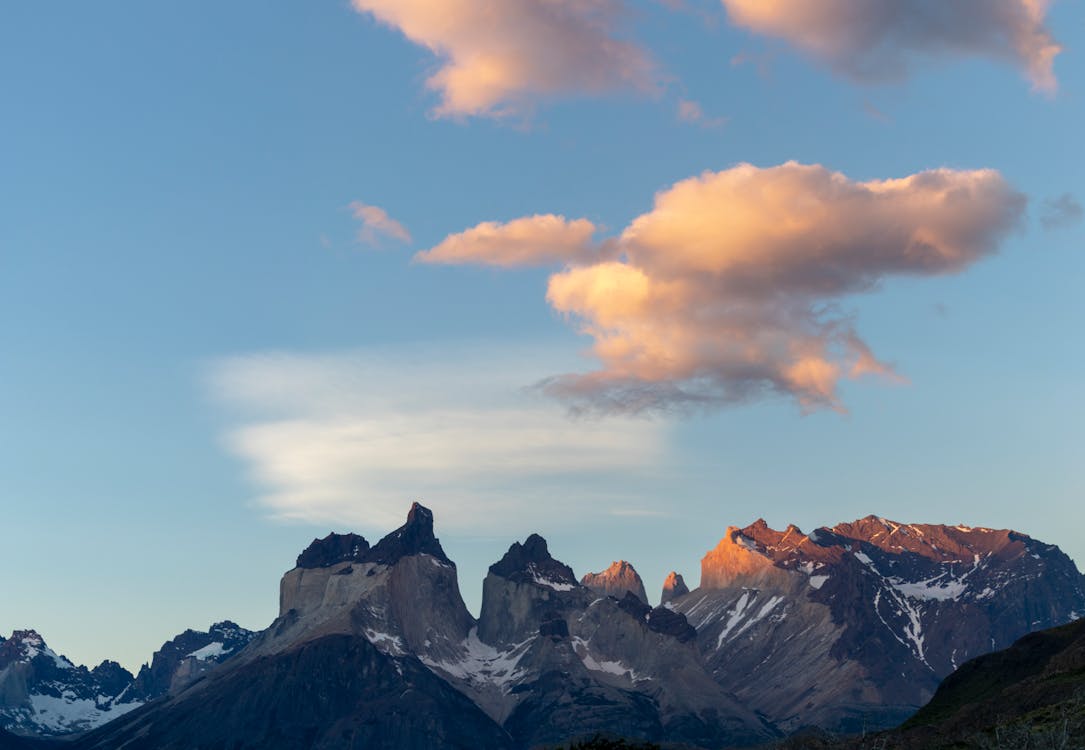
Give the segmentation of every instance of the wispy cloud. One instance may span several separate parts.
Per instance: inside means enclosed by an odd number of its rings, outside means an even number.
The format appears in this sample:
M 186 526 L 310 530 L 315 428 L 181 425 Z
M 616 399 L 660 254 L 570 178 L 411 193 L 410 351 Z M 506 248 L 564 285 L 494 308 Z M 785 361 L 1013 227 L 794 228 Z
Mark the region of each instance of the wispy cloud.
M 636 481 L 661 461 L 665 424 L 632 419 L 574 421 L 557 405 L 522 387 L 540 378 L 539 351 L 484 347 L 420 348 L 314 355 L 267 353 L 233 357 L 214 364 L 208 380 L 215 397 L 231 411 L 233 426 L 224 437 L 227 448 L 244 462 L 259 491 L 259 504 L 275 519 L 383 528 L 398 525 L 405 501 L 421 498 L 441 512 L 443 527 L 487 531 L 519 529 L 532 518 L 597 511 L 601 515 L 641 504 L 637 489 L 613 485 L 617 498 L 592 491 L 593 480 L 616 473 Z
M 1026 201 L 994 171 L 932 170 L 897 179 L 858 182 L 820 166 L 790 162 L 770 169 L 743 165 L 686 179 L 656 194 L 654 209 L 636 218 L 618 237 L 595 241 L 594 258 L 589 234 L 565 245 L 544 240 L 533 252 L 528 238 L 512 252 L 503 255 L 500 242 L 471 243 L 472 229 L 457 236 L 456 255 L 420 254 L 422 260 L 509 266 L 547 260 L 566 266 L 550 278 L 546 300 L 594 341 L 593 353 L 603 367 L 595 372 L 564 375 L 545 380 L 543 388 L 580 408 L 604 413 L 718 406 L 774 393 L 792 396 L 804 409 L 843 408 L 837 392 L 839 381 L 873 373 L 898 380 L 892 367 L 878 359 L 837 304 L 843 296 L 872 290 L 893 276 L 933 276 L 958 272 L 995 251 L 1003 237 L 1020 222 Z
M 503 117 L 524 115 L 541 98 L 572 94 L 595 94 L 623 90 L 651 91 L 658 85 L 655 65 L 647 51 L 621 35 L 626 9 L 622 0 L 500 0 L 352 0 L 353 8 L 399 30 L 413 42 L 430 50 L 439 60 L 439 68 L 427 80 L 427 86 L 441 97 L 434 114 L 440 117 L 488 116 Z
M 388 237 L 403 243 L 408 243 L 412 240 L 409 231 L 398 221 L 390 217 L 384 209 L 358 201 L 352 201 L 348 207 L 353 217 L 360 222 L 361 226 L 357 233 L 358 241 L 372 246 L 380 244 L 380 237 Z
M 1056 229 L 1072 225 L 1080 221 L 1085 214 L 1085 210 L 1075 196 L 1069 193 L 1065 193 L 1055 198 L 1044 200 L 1040 219 L 1042 227 L 1046 230 Z
M 678 103 L 677 110 L 677 118 L 680 122 L 697 125 L 706 128 L 716 128 L 721 127 L 727 123 L 727 118 L 721 117 L 711 117 L 706 115 L 701 105 L 697 101 L 685 99 L 681 99 Z
M 1021 67 L 1036 89 L 1052 94 L 1058 88 L 1052 64 L 1061 49 L 1044 23 L 1049 0 L 823 0 L 815 3 L 808 0 L 722 0 L 732 23 L 761 34 L 782 38 L 843 74 L 867 83 L 904 78 L 918 60 L 952 56 L 979 56 L 1009 61 Z
M 600 250 L 592 238 L 598 228 L 586 219 L 568 220 L 564 217 L 549 214 L 525 217 L 505 223 L 487 222 L 448 237 L 432 249 L 418 253 L 415 257 L 419 262 L 447 264 L 478 264 L 508 267 L 542 265 L 574 261 L 587 261 L 599 256 Z

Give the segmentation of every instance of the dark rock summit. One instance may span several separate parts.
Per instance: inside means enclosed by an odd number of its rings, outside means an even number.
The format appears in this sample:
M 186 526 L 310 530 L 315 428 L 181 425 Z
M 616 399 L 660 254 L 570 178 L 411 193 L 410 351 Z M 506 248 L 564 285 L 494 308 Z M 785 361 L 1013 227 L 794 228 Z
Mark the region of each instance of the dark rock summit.
M 572 570 L 569 566 L 554 559 L 550 554 L 546 540 L 537 534 L 532 534 L 522 543 L 514 542 L 504 556 L 496 563 L 490 566 L 489 573 L 511 581 L 557 584 L 561 585 L 576 586 L 577 582 Z
M 405 524 L 382 539 L 370 551 L 363 561 L 386 565 L 393 565 L 404 557 L 422 554 L 427 554 L 446 564 L 452 564 L 445 554 L 438 540 L 434 534 L 434 521 L 432 511 L 416 502 L 411 505 Z
M 374 563 L 387 566 L 394 565 L 399 559 L 418 554 L 427 554 L 447 564 L 451 564 L 434 533 L 432 512 L 417 502 L 412 504 L 405 524 L 383 538 L 372 549 L 364 537 L 353 533 L 343 534 L 331 533 L 322 539 L 315 539 L 297 558 L 296 568 L 324 568 L 343 563 Z
M 364 537 L 353 533 L 343 534 L 331 533 L 322 539 L 316 539 L 297 557 L 296 566 L 300 568 L 321 568 L 345 562 L 364 562 L 371 547 Z

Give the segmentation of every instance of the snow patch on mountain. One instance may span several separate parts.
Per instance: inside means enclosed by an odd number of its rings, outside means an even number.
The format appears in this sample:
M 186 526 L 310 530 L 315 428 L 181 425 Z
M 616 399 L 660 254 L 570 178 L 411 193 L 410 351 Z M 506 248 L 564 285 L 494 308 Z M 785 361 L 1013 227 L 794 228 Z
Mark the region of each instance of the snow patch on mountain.
M 507 687 L 524 675 L 524 670 L 519 667 L 519 662 L 527 652 L 535 637 L 520 642 L 505 650 L 501 650 L 479 640 L 476 627 L 471 629 L 466 639 L 461 644 L 464 650 L 462 658 L 454 661 L 435 660 L 425 656 L 420 656 L 421 661 L 439 676 L 447 675 L 464 680 L 476 685 L 495 685 L 507 692 Z

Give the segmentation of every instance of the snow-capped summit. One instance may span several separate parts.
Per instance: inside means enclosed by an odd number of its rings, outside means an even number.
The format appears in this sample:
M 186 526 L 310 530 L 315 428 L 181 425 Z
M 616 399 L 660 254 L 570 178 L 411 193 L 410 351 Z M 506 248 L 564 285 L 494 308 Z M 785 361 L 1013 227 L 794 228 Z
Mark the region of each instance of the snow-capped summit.
M 88 730 L 122 714 L 140 705 L 127 693 L 133 676 L 114 661 L 104 661 L 92 670 L 76 665 L 50 648 L 39 633 L 30 629 L 14 631 L 9 639 L 0 638 L 0 727 L 19 734 L 38 736 L 58 735 Z

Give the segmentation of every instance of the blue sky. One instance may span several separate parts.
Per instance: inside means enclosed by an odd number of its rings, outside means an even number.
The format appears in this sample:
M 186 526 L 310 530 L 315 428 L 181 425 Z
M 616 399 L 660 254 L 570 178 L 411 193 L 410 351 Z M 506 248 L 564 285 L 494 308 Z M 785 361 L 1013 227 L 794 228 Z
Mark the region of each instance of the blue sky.
M 898 80 L 863 80 L 794 40 L 740 26 L 719 1 L 617 3 L 616 34 L 655 61 L 651 91 L 617 84 L 586 92 L 576 79 L 515 96 L 516 112 L 438 113 L 443 94 L 426 86 L 443 59 L 400 34 L 377 0 L 359 0 L 387 22 L 344 3 L 109 3 L 64 8 L 32 2 L 4 10 L 0 56 L 5 75 L 0 134 L 0 506 L 5 534 L 0 561 L 7 574 L 0 629 L 37 627 L 55 649 L 82 663 L 114 658 L 133 669 L 172 634 L 227 618 L 258 629 L 275 617 L 279 576 L 312 537 L 350 528 L 375 539 L 393 527 L 415 498 L 431 506 L 470 607 L 477 608 L 485 568 L 512 542 L 538 530 L 579 575 L 625 557 L 637 566 L 653 596 L 671 568 L 696 583 L 699 560 L 730 524 L 827 525 L 873 513 L 908 522 L 955 522 L 1020 529 L 1085 560 L 1082 527 L 1083 228 L 1072 207 L 1085 197 L 1079 132 L 1085 120 L 1082 7 L 1056 1 L 1043 22 L 1064 49 L 1054 63 L 1058 92 L 1035 91 L 1026 65 L 992 44 L 930 49 L 899 41 L 914 69 Z M 905 379 L 839 379 L 840 410 L 803 407 L 789 388 L 696 411 L 569 417 L 566 404 L 531 387 L 548 376 L 610 369 L 571 317 L 547 302 L 548 283 L 566 262 L 506 270 L 483 261 L 422 264 L 413 256 L 479 224 L 547 214 L 590 221 L 598 238 L 615 238 L 676 182 L 748 163 L 763 171 L 792 160 L 841 173 L 855 183 L 906 177 L 929 169 L 990 170 L 1029 202 L 1024 215 L 956 273 L 880 275 L 872 288 L 832 298 L 877 355 Z M 380 207 L 410 234 L 409 243 L 379 232 L 364 242 L 351 202 Z M 701 122 L 681 121 L 681 101 L 699 103 Z

